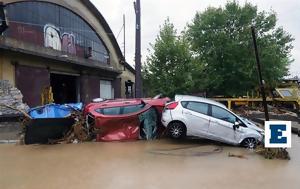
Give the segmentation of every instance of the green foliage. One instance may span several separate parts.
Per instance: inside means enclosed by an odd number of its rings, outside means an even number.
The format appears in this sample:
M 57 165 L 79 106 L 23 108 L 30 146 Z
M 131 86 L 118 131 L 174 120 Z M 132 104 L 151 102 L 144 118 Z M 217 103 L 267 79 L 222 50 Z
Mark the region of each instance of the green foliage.
M 266 84 L 271 87 L 275 85 L 277 81 L 288 74 L 288 67 L 291 61 L 290 52 L 292 48 L 291 42 L 294 40 L 290 35 L 281 28 L 276 28 L 276 14 L 273 12 L 258 12 L 257 7 L 247 3 L 241 6 L 235 1 L 226 3 L 225 8 L 217 8 L 209 7 L 204 12 L 196 14 L 192 22 L 188 27 L 187 35 L 191 45 L 191 49 L 197 65 L 202 65 L 203 69 L 202 76 L 206 80 L 200 80 L 202 86 L 206 86 L 210 94 L 219 94 L 231 96 L 245 94 L 246 91 L 253 90 L 258 84 L 258 77 L 251 33 L 251 25 L 256 26 L 258 41 L 258 46 L 262 67 L 262 74 Z
M 145 91 L 147 92 L 148 96 L 153 96 L 157 94 L 161 93 L 165 95 L 172 96 L 177 93 L 185 94 L 191 92 L 194 84 L 192 79 L 193 73 L 193 69 L 192 58 L 191 54 L 189 50 L 189 44 L 185 36 L 183 35 L 178 36 L 176 31 L 172 23 L 167 19 L 164 24 L 161 28 L 159 34 L 156 39 L 155 43 L 151 46 L 153 51 L 147 58 L 147 62 L 143 69 L 143 75 Z
M 166 20 L 159 33 L 147 59 L 147 62 L 143 68 L 144 90 L 151 96 L 161 93 L 172 97 L 175 93 L 186 94 L 191 94 L 206 91 L 210 95 L 216 95 L 237 96 L 244 95 L 249 91 L 257 89 L 259 83 L 255 57 L 251 32 L 251 25 L 255 26 L 257 33 L 257 41 L 262 70 L 263 78 L 268 87 L 273 87 L 281 79 L 288 74 L 288 66 L 293 61 L 290 54 L 292 47 L 291 43 L 294 39 L 286 32 L 281 28 L 276 27 L 276 15 L 273 11 L 269 12 L 258 12 L 257 7 L 247 3 L 241 6 L 236 1 L 226 3 L 225 7 L 216 8 L 210 7 L 203 12 L 197 12 L 191 23 L 187 26 L 187 30 L 178 35 L 173 24 Z

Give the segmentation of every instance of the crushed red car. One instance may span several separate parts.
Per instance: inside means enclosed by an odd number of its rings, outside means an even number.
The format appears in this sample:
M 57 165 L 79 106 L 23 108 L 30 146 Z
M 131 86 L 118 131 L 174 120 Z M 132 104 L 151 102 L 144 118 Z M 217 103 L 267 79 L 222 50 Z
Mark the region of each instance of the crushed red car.
M 161 134 L 164 129 L 160 121 L 161 116 L 163 109 L 165 105 L 171 99 L 167 98 L 147 98 L 145 99 L 125 99 L 107 100 L 95 103 L 91 103 L 86 106 L 84 110 L 84 115 L 86 116 L 86 120 L 88 128 L 94 133 L 96 133 L 96 141 L 116 141 L 129 140 L 144 139 L 148 140 L 157 138 Z

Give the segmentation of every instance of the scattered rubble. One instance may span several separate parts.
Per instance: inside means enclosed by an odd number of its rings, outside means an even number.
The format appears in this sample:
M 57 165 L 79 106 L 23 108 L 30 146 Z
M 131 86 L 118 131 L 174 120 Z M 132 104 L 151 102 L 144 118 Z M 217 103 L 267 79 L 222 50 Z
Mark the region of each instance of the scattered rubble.
M 29 108 L 28 105 L 22 102 L 23 97 L 22 93 L 18 89 L 14 87 L 6 80 L 0 80 L 0 116 L 7 115 L 13 115 L 20 114 L 19 110 L 26 112 Z M 11 107 L 13 108 L 8 108 Z
M 292 121 L 292 132 L 300 137 L 300 120 L 298 114 L 289 110 L 278 107 L 276 107 L 268 105 L 268 108 L 270 120 L 281 120 Z M 262 108 L 253 108 L 245 106 L 236 108 L 234 111 L 238 114 L 262 126 L 264 125 L 265 117 L 265 116 L 264 112 Z
M 256 151 L 257 153 L 262 155 L 267 159 L 279 159 L 290 160 L 290 157 L 288 152 L 286 148 L 266 148 L 262 145 L 261 145 L 257 147 Z

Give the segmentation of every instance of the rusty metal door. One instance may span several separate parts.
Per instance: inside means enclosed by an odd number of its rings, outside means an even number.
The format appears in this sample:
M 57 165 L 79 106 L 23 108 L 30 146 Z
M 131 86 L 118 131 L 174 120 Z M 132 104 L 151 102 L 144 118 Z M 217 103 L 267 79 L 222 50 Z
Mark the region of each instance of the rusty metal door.
M 17 65 L 16 68 L 16 84 L 17 88 L 21 91 L 24 97 L 23 96 L 23 101 L 29 105 L 30 107 L 34 107 L 40 105 L 41 105 L 41 93 L 43 88 L 50 85 L 50 76 L 49 71 L 45 68 L 39 68 L 27 66 Z

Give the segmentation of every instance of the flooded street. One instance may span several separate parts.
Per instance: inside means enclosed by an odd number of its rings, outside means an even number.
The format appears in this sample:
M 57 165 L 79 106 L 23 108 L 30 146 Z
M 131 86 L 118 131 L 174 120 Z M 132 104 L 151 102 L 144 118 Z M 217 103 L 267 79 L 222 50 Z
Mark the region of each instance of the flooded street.
M 144 188 L 148 189 L 157 188 L 250 188 L 300 188 L 300 137 L 293 135 L 292 141 L 293 145 L 289 152 L 291 157 L 291 161 L 281 160 L 266 160 L 261 156 L 245 149 L 208 143 L 200 140 L 193 140 L 181 142 L 166 140 L 160 140 L 149 142 L 143 141 L 118 143 L 92 143 L 61 145 L 38 145 L 24 146 L 9 144 L 0 144 L 0 189 L 19 189 L 26 188 L 35 189 L 70 188 L 74 189 L 89 188 L 123 188 Z M 228 153 L 238 155 L 243 155 L 244 158 L 228 157 Z

